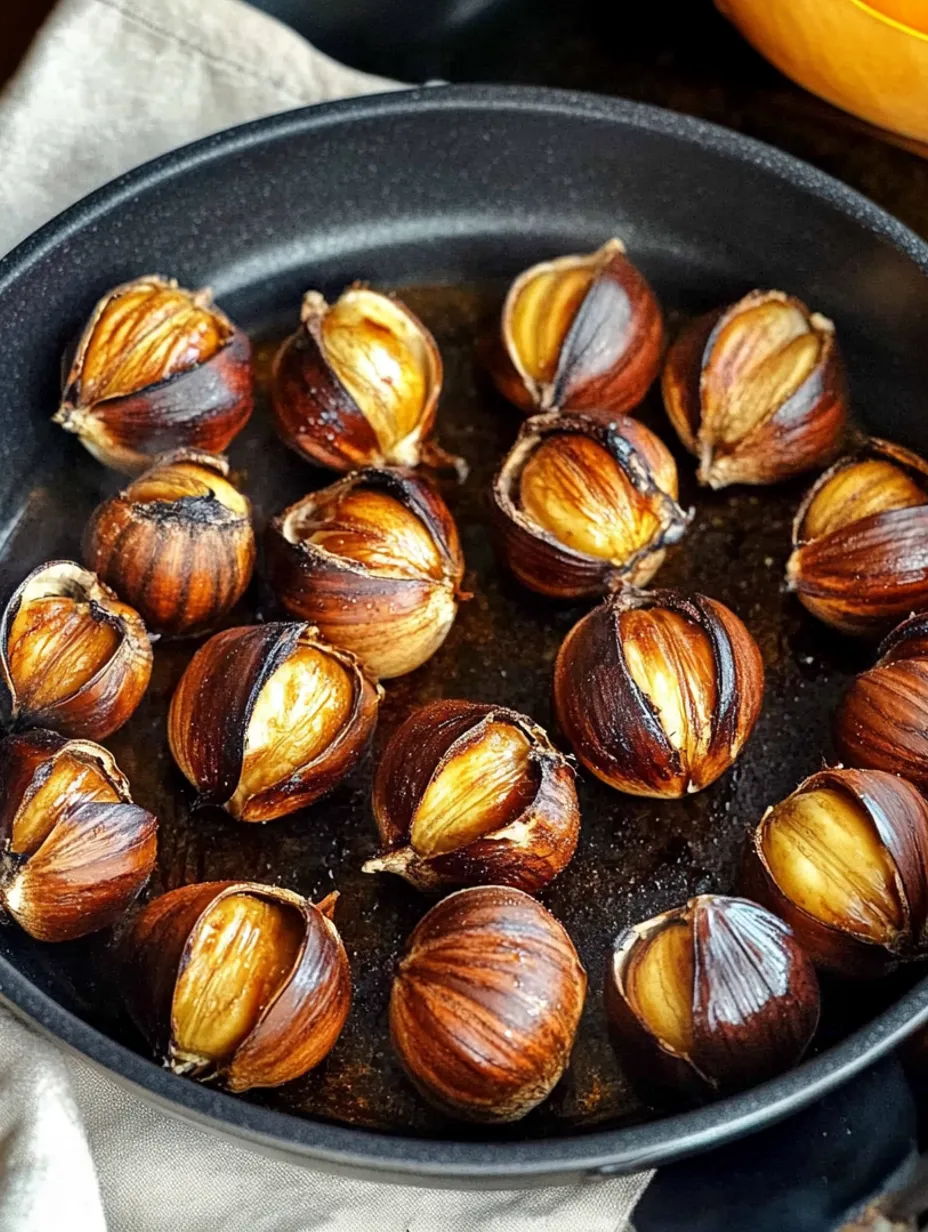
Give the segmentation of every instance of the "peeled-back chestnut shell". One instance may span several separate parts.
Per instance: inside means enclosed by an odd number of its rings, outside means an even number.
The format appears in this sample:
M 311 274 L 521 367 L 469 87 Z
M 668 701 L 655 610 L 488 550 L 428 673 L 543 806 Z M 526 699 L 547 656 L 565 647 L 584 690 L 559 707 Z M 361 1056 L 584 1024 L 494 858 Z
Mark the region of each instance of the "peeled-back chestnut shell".
M 513 281 L 502 310 L 499 342 L 489 350 L 490 372 L 501 394 L 527 414 L 550 410 L 577 411 L 593 408 L 618 414 L 639 405 L 659 371 L 663 339 L 663 318 L 657 299 L 641 272 L 627 259 L 622 241 L 613 237 L 594 253 L 563 256 L 528 268 Z
M 377 767 L 373 790 L 373 809 L 384 850 L 382 855 L 364 864 L 364 871 L 397 873 L 419 889 L 430 890 L 446 885 L 498 884 L 534 893 L 564 869 L 576 850 L 580 820 L 573 770 L 565 757 L 551 744 L 543 730 L 519 712 L 482 703 L 447 699 L 433 702 L 415 711 L 393 735 Z M 468 841 L 440 843 L 441 850 L 426 852 L 416 848 L 414 823 L 427 790 L 445 773 L 455 787 L 462 782 L 463 800 L 443 799 L 445 815 L 469 802 L 475 810 L 494 819 Z M 494 746 L 493 735 L 501 729 L 512 731 L 520 740 L 525 761 L 523 782 L 513 783 L 508 775 L 499 785 L 501 799 L 488 798 L 487 788 L 507 751 Z M 476 764 L 465 766 L 471 756 Z
M 175 1072 L 217 1082 L 234 1093 L 258 1087 L 274 1087 L 299 1077 L 320 1063 L 336 1043 L 351 1005 L 351 975 L 343 944 L 331 919 L 337 892 L 315 906 L 288 889 L 255 883 L 213 882 L 185 885 L 153 899 L 139 915 L 125 943 L 124 985 L 129 1012 L 157 1055 Z M 293 961 L 269 1002 L 262 1007 L 254 1025 L 229 1058 L 212 1065 L 179 1054 L 176 988 L 190 962 L 193 945 L 211 910 L 238 894 L 284 907 L 301 921 L 303 935 Z
M 532 897 L 510 887 L 486 886 L 463 889 L 444 898 L 425 915 L 410 937 L 395 976 L 390 1003 L 390 1029 L 394 1048 L 409 1078 L 426 1099 L 454 1117 L 486 1123 L 517 1121 L 548 1096 L 566 1068 L 585 998 L 587 976 L 565 928 Z
M 873 437 L 854 452 L 841 459 L 815 482 L 800 506 L 793 525 L 793 551 L 787 563 L 787 585 L 814 616 L 842 632 L 855 636 L 874 637 L 886 632 L 898 620 L 928 604 L 928 462 L 909 450 Z M 887 508 L 841 524 L 813 538 L 809 530 L 809 515 L 825 488 L 853 466 L 870 461 L 887 462 L 908 486 L 924 493 L 923 503 L 913 505 L 911 492 L 904 507 Z
M 665 549 L 681 539 L 691 518 L 676 502 L 676 470 L 673 459 L 661 441 L 640 422 L 624 415 L 549 414 L 528 419 L 494 480 L 492 493 L 494 524 L 501 553 L 518 580 L 542 594 L 556 598 L 594 597 L 623 584 L 643 585 L 652 577 L 664 559 Z M 557 437 L 583 437 L 605 451 L 656 526 L 649 541 L 623 561 L 615 561 L 573 548 L 542 526 L 521 507 L 519 491 L 523 471 L 539 447 Z M 599 477 L 592 473 L 588 478 L 590 488 L 595 492 Z
M 368 468 L 302 498 L 270 522 L 266 540 L 267 573 L 270 586 L 289 612 L 318 626 L 326 638 L 358 655 L 371 675 L 389 679 L 416 669 L 438 649 L 450 629 L 460 600 L 467 597 L 460 589 L 464 571 L 464 560 L 454 520 L 436 488 L 426 478 L 406 468 Z M 363 491 L 385 497 L 380 527 L 384 538 L 379 542 L 365 541 L 364 530 L 352 526 L 355 556 L 343 555 L 311 541 L 311 529 L 317 511 L 336 507 L 341 498 Z M 425 572 L 417 560 L 408 561 L 402 571 L 368 567 L 365 552 L 376 553 L 389 532 L 389 521 L 396 504 L 422 527 L 431 542 L 436 570 Z
M 805 780 L 783 804 L 769 810 L 755 829 L 746 857 L 743 881 L 745 892 L 766 905 L 789 924 L 802 947 L 818 966 L 855 979 L 885 975 L 903 962 L 928 955 L 928 805 L 912 784 L 894 774 L 879 771 L 837 768 L 822 771 Z M 807 892 L 821 898 L 823 881 L 843 873 L 836 864 L 844 856 L 861 862 L 846 868 L 853 915 L 840 923 L 824 921 L 779 883 L 765 849 L 768 830 L 775 821 L 777 810 L 812 792 L 825 792 L 845 802 L 859 823 L 868 826 L 889 870 L 889 885 L 868 886 L 867 853 L 859 843 L 839 853 L 824 834 L 816 846 L 805 842 L 798 854 L 803 866 L 814 870 Z M 890 919 L 879 900 L 866 921 L 864 899 L 871 894 L 888 899 L 898 918 Z M 881 941 L 867 931 L 878 920 Z
M 13 726 L 47 726 L 69 736 L 102 740 L 129 720 L 145 693 L 151 676 L 153 657 L 149 636 L 137 611 L 123 602 L 91 572 L 70 561 L 54 561 L 38 567 L 17 588 L 0 616 L 0 669 L 9 719 Z M 83 643 L 94 631 L 110 630 L 106 648 L 96 644 L 92 650 L 101 656 L 93 671 L 73 688 L 53 689 L 62 676 L 64 654 L 68 652 L 80 678 L 89 651 Z M 53 656 L 56 670 L 49 668 Z
M 826 463 L 838 452 L 847 429 L 847 400 L 844 371 L 831 322 L 781 291 L 754 291 L 735 304 L 696 319 L 686 327 L 668 351 L 661 382 L 665 408 L 683 444 L 699 459 L 698 480 L 714 489 L 733 484 L 772 484 Z M 747 416 L 741 431 L 731 401 L 741 383 L 755 395 L 741 410 Z M 805 337 L 817 340 L 818 355 L 798 365 L 792 348 Z M 771 327 L 775 317 L 788 318 L 794 329 L 778 332 Z M 741 339 L 737 335 L 739 320 L 748 333 Z M 766 409 L 758 416 L 756 407 L 762 396 Z M 779 358 L 779 372 L 769 366 Z
M 221 454 L 248 421 L 253 405 L 251 346 L 248 336 L 214 305 L 209 291 L 189 292 L 179 289 L 176 281 L 148 274 L 114 288 L 97 302 L 78 342 L 65 379 L 61 405 L 53 420 L 78 435 L 87 449 L 105 465 L 131 474 L 146 470 L 156 456 L 181 446 Z M 147 312 L 157 312 L 158 299 L 165 295 L 186 297 L 191 306 L 210 313 L 224 338 L 217 351 L 201 362 L 186 347 L 173 354 L 168 376 L 98 399 L 87 396 L 85 375 L 86 357 L 97 327 L 113 312 L 120 314 L 105 342 L 115 348 L 132 344 L 141 351 L 149 351 L 154 343 L 146 322 Z M 146 297 L 128 320 L 122 320 L 119 301 L 128 297 Z
M 815 1032 L 819 1016 L 819 990 L 814 968 L 786 924 L 763 907 L 745 899 L 706 894 L 624 931 L 618 938 L 605 975 L 605 1005 L 615 1050 L 636 1086 L 651 1103 L 699 1102 L 743 1089 L 775 1076 L 799 1062 Z M 650 1019 L 647 1009 L 673 1021 L 676 1039 Z M 658 953 L 651 949 L 657 938 L 669 938 L 674 929 L 677 944 Z M 646 977 L 655 981 L 646 1007 L 641 995 Z M 657 964 L 657 971 L 646 972 L 645 957 Z
M 127 781 L 108 750 L 88 740 L 68 740 L 53 731 L 37 730 L 8 737 L 0 746 L 0 903 L 23 929 L 44 943 L 71 940 L 105 928 L 120 918 L 147 882 L 155 864 L 157 820 L 151 813 L 133 803 Z
M 94 511 L 83 536 L 83 554 L 87 565 L 137 608 L 151 631 L 172 636 L 196 636 L 209 631 L 238 601 L 250 582 L 255 556 L 250 502 L 229 483 L 227 459 L 191 450 L 179 450 L 158 460 L 154 466 Z
M 581 762 L 603 781 L 618 790 L 635 795 L 675 798 L 706 788 L 734 763 L 751 733 L 761 710 L 764 684 L 763 663 L 756 643 L 739 618 L 720 602 L 707 597 L 664 590 L 644 592 L 628 588 L 612 596 L 577 623 L 564 640 L 555 663 L 554 698 L 560 726 Z M 659 705 L 638 681 L 628 659 L 627 636 L 623 635 L 623 615 L 634 612 L 668 614 L 676 626 L 674 637 L 642 623 L 637 671 L 647 673 L 653 655 L 657 672 L 653 688 L 665 690 L 671 731 L 666 728 Z
M 365 753 L 376 723 L 381 690 L 366 677 L 354 655 L 324 641 L 315 628 L 303 623 L 276 622 L 225 630 L 214 635 L 197 651 L 180 680 L 171 703 L 168 720 L 168 739 L 175 761 L 199 793 L 198 804 L 221 806 L 239 821 L 257 822 L 269 820 L 304 808 L 340 783 Z M 286 758 L 286 738 L 304 739 L 294 717 L 303 673 L 297 661 L 304 649 L 320 657 L 350 695 L 343 707 L 333 696 L 332 680 L 322 681 L 323 696 L 312 700 L 310 743 L 314 751 L 305 756 L 298 744 L 293 765 Z M 249 742 L 256 721 L 271 726 L 277 737 L 265 748 L 258 741 L 257 750 L 271 759 L 253 787 L 246 782 Z M 297 675 L 281 686 L 275 683 L 276 673 L 297 662 Z M 274 764 L 272 753 L 281 757 L 279 771 Z

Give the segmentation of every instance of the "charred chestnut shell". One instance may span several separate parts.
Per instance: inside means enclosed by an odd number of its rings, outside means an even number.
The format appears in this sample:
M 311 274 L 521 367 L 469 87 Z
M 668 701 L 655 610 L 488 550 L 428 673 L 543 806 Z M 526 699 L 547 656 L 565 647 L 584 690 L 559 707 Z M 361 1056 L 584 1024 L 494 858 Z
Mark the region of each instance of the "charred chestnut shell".
M 754 291 L 733 305 L 699 318 L 686 327 L 668 351 L 662 378 L 663 399 L 668 415 L 684 445 L 699 459 L 698 480 L 714 489 L 733 484 L 771 484 L 828 462 L 839 450 L 847 428 L 847 399 L 844 373 L 832 323 L 795 298 L 778 291 Z
M 466 701 L 440 700 L 416 710 L 392 737 L 378 765 L 373 787 L 373 809 L 384 850 L 382 855 L 364 864 L 364 872 L 395 872 L 418 888 L 428 890 L 447 885 L 499 884 L 535 892 L 565 868 L 573 855 L 578 838 L 580 817 L 573 772 L 566 758 L 550 743 L 545 732 L 525 716 L 506 708 Z
M 112 289 L 97 303 L 78 342 L 65 379 L 61 405 L 53 420 L 79 436 L 86 448 L 105 465 L 133 474 L 146 469 L 155 457 L 177 447 L 189 447 L 220 454 L 249 420 L 254 399 L 249 337 L 214 305 L 209 291 L 189 292 L 174 280 L 148 274 Z
M 681 539 L 692 517 L 678 506 L 676 465 L 663 443 L 640 422 L 625 416 L 549 414 L 528 419 L 493 482 L 493 511 L 497 540 L 507 564 L 523 585 L 556 599 L 598 595 L 624 583 L 644 585 L 662 564 L 666 548 Z
M 636 795 L 674 798 L 706 788 L 732 765 L 753 730 L 762 705 L 764 680 L 762 659 L 756 643 L 738 617 L 720 602 L 700 595 L 687 596 L 670 590 L 643 592 L 628 589 L 609 598 L 575 625 L 563 642 L 555 664 L 554 695 L 559 724 L 581 762 L 595 775 L 617 790 Z
M 678 907 L 630 928 L 619 936 L 605 976 L 605 1004 L 615 1049 L 636 1084 L 653 1102 L 701 1101 L 737 1091 L 775 1076 L 800 1061 L 815 1032 L 819 1016 L 819 990 L 814 968 L 787 925 L 763 907 L 744 899 L 703 894 Z
M 902 962 L 928 954 L 928 806 L 914 786 L 898 776 L 880 771 L 836 768 L 823 771 L 805 780 L 789 798 L 768 810 L 754 832 L 745 865 L 744 889 L 788 922 L 801 945 L 817 965 L 853 978 L 884 975 Z
M 465 566 L 455 522 L 435 486 L 409 469 L 368 468 L 306 496 L 271 521 L 266 537 L 267 578 L 275 593 L 291 614 L 316 624 L 326 638 L 357 654 L 370 674 L 383 679 L 413 671 L 434 654 L 448 634 L 460 600 L 469 597 L 460 589 Z

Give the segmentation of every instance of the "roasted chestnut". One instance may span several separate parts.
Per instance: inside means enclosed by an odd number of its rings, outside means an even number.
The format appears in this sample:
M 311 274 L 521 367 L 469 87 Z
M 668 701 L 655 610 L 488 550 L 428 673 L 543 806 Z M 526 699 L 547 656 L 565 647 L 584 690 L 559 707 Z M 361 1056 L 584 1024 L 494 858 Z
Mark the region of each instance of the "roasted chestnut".
M 537 901 L 517 889 L 484 885 L 458 891 L 435 904 L 414 929 L 394 979 L 390 1003 L 390 1035 L 402 1065 L 415 1086 L 427 1099 L 452 1116 L 480 1122 L 507 1122 L 519 1119 L 548 1096 L 566 1068 L 585 997 L 587 977 L 567 932 Z
M 445 885 L 500 884 L 534 892 L 567 867 L 576 847 L 580 820 L 573 770 L 542 729 L 525 716 L 507 708 L 460 700 L 437 700 L 415 711 L 392 737 L 377 768 L 373 791 L 373 810 L 385 852 L 364 864 L 364 872 L 394 872 L 425 891 Z
M 151 901 L 137 918 L 126 944 L 125 988 L 129 1012 L 157 1054 L 173 1072 L 205 1081 L 213 1080 L 233 1092 L 281 1085 L 308 1072 L 325 1058 L 338 1039 L 351 1005 L 351 978 L 347 955 L 332 919 L 337 892 L 315 906 L 288 889 L 255 883 L 213 882 L 181 886 Z
M 811 313 L 801 301 L 778 291 L 753 291 L 735 304 L 692 321 L 669 349 L 661 381 L 665 408 L 683 444 L 699 459 L 698 480 L 716 489 L 732 484 L 771 484 L 828 462 L 838 452 L 847 429 L 847 400 L 844 371 L 832 323 L 818 313 Z
M 817 1028 L 821 1003 L 815 969 L 788 926 L 765 908 L 745 899 L 706 894 L 625 930 L 617 940 L 605 977 L 605 1005 L 614 1045 L 631 1078 L 659 1102 L 681 1098 L 693 1102 L 732 1093 L 773 1077 L 799 1062 Z
M 787 565 L 787 585 L 815 617 L 849 635 L 878 636 L 907 614 L 928 604 L 928 463 L 910 450 L 873 438 L 842 459 L 816 481 L 802 503 L 793 525 L 793 550 Z
M 854 766 L 878 769 L 901 775 L 915 783 L 922 791 L 928 792 L 928 615 L 916 614 L 901 624 L 882 643 L 877 665 L 855 677 L 838 711 L 835 724 L 835 744 L 842 759 Z
M 433 485 L 411 470 L 369 468 L 304 497 L 270 522 L 266 542 L 267 570 L 271 587 L 290 612 L 317 625 L 325 637 L 357 654 L 370 674 L 384 679 L 413 671 L 434 654 L 448 634 L 460 600 L 467 597 L 460 589 L 465 564 L 456 528 L 448 508 Z
M 228 464 L 224 458 L 183 449 L 163 458 L 116 496 L 96 507 L 84 534 L 83 553 L 86 564 L 140 612 L 150 630 L 173 636 L 192 636 L 209 631 L 238 601 L 250 580 L 256 554 L 250 503 L 228 480 Z
M 283 343 L 274 360 L 271 387 L 272 408 L 278 432 L 285 443 L 315 464 L 348 472 L 360 467 L 391 465 L 415 467 L 421 463 L 466 471 L 461 461 L 442 451 L 433 440 L 434 420 L 443 377 L 441 356 L 431 333 L 399 299 L 354 283 L 331 306 L 318 291 L 308 291 L 303 298 L 300 328 Z
M 8 737 L 0 746 L 0 902 L 12 918 L 35 939 L 51 942 L 71 940 L 103 928 L 116 921 L 137 896 L 153 870 L 156 854 L 157 818 L 133 803 L 128 783 L 108 750 L 87 740 L 68 740 L 53 731 L 37 730 Z
M 717 600 L 660 589 L 649 593 L 628 589 L 609 598 L 575 625 L 563 642 L 555 664 L 554 699 L 560 725 L 581 762 L 608 785 L 632 795 L 675 798 L 706 788 L 734 763 L 750 735 L 762 708 L 764 681 L 762 658 L 754 639 L 737 616 Z
M 49 726 L 69 736 L 102 739 L 124 724 L 136 709 L 149 683 L 153 659 L 150 641 L 140 616 L 91 573 L 71 561 L 54 561 L 36 568 L 17 588 L 0 617 L 0 673 L 5 687 L 8 716 L 13 726 Z
M 623 416 L 551 414 L 528 419 L 493 482 L 493 503 L 498 542 L 507 564 L 523 584 L 545 595 L 561 598 L 597 595 L 624 583 L 644 585 L 662 564 L 666 547 L 680 540 L 691 518 L 677 503 L 677 472 L 672 456 L 660 440 L 637 420 Z
M 53 420 L 79 436 L 86 448 L 105 465 L 133 474 L 146 469 L 157 455 L 178 447 L 190 447 L 220 454 L 251 417 L 253 397 L 250 339 L 213 304 L 209 290 L 191 292 L 160 276 L 147 275 L 113 288 L 97 303 L 80 337 L 66 376 L 61 405 Z
M 663 318 L 657 299 L 640 271 L 626 258 L 623 242 L 613 237 L 594 253 L 564 256 L 532 266 L 513 281 L 503 307 L 499 342 L 490 352 L 490 372 L 501 394 L 528 414 L 555 409 L 573 411 L 594 408 L 616 413 L 627 411 L 641 402 L 659 370 L 663 340 Z
M 198 803 L 222 807 L 240 822 L 266 821 L 303 808 L 336 786 L 354 768 L 366 750 L 376 722 L 381 690 L 365 676 L 355 656 L 324 641 L 314 627 L 301 623 L 270 623 L 226 630 L 212 636 L 193 656 L 172 697 L 168 720 L 168 739 L 175 762 L 200 794 Z
M 788 798 L 767 811 L 754 833 L 745 864 L 744 889 L 787 921 L 806 952 L 818 965 L 851 977 L 880 976 L 905 960 L 928 955 L 928 806 L 915 787 L 904 779 L 882 771 L 835 768 L 822 771 L 805 780 Z

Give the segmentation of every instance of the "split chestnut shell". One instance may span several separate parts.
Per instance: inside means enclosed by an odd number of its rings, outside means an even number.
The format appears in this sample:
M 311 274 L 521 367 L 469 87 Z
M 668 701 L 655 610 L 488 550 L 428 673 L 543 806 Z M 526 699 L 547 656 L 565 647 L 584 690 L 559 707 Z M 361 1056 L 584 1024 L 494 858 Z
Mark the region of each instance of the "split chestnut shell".
M 221 453 L 249 419 L 254 399 L 250 339 L 213 304 L 209 291 L 192 292 L 179 287 L 176 281 L 149 274 L 112 289 L 97 303 L 80 338 L 66 376 L 61 405 L 54 420 L 78 436 L 87 449 L 105 465 L 133 474 L 146 469 L 155 457 L 180 446 Z
M 642 592 L 628 589 L 609 598 L 575 625 L 563 642 L 555 664 L 554 695 L 559 724 L 581 762 L 594 774 L 615 789 L 634 795 L 674 798 L 706 788 L 728 769 L 738 757 L 760 714 L 764 685 L 763 663 L 756 643 L 739 618 L 720 602 L 700 595 L 687 596 L 673 591 Z
M 691 517 L 677 505 L 677 472 L 673 458 L 661 441 L 640 422 L 626 416 L 547 414 L 527 420 L 493 483 L 494 520 L 499 547 L 510 569 L 523 584 L 549 597 L 568 598 L 599 595 L 624 583 L 644 585 L 660 567 L 667 547 L 681 540 Z
M 831 322 L 781 291 L 754 291 L 733 305 L 699 318 L 686 327 L 668 351 L 661 383 L 665 408 L 683 444 L 699 459 L 698 480 L 716 489 L 733 484 L 771 484 L 828 462 L 840 448 L 847 428 L 847 400 L 843 367 Z
M 75 939 L 113 924 L 133 902 L 152 872 L 156 856 L 157 818 L 133 802 L 127 781 L 106 749 L 88 740 L 68 740 L 53 731 L 38 730 L 8 737 L 0 746 L 0 903 L 22 928 L 37 940 L 55 942 Z
M 368 468 L 304 497 L 270 522 L 266 541 L 267 575 L 272 589 L 291 614 L 316 624 L 326 638 L 357 654 L 371 675 L 390 679 L 414 670 L 432 656 L 446 638 L 464 594 L 460 589 L 465 563 L 453 517 L 433 484 L 410 469 Z
M 605 1003 L 615 1049 L 638 1087 L 656 1102 L 679 1099 L 696 1102 L 744 1089 L 781 1073 L 800 1061 L 817 1028 L 820 1005 L 818 984 L 813 966 L 786 924 L 763 907 L 747 900 L 708 894 L 691 899 L 686 904 L 629 928 L 619 936 L 605 975 Z
M 195 636 L 209 631 L 229 612 L 248 586 L 256 555 L 250 503 L 229 480 L 226 459 L 185 449 L 158 460 L 154 467 L 133 481 L 125 490 L 100 505 L 93 513 L 84 534 L 83 553 L 86 564 L 139 611 L 151 631 L 172 636 Z
M 500 340 L 490 353 L 490 372 L 501 394 L 527 414 L 551 410 L 576 411 L 594 408 L 615 413 L 626 412 L 641 402 L 659 370 L 663 340 L 663 320 L 660 306 L 642 273 L 627 259 L 623 243 L 614 237 L 593 253 L 564 256 L 532 266 L 517 277 L 510 288 L 502 311 Z
M 839 461 L 816 481 L 800 506 L 793 526 L 793 550 L 787 565 L 787 585 L 814 616 L 842 632 L 857 636 L 878 636 L 903 617 L 928 605 L 928 462 L 912 452 L 875 437 Z
M 788 798 L 767 811 L 754 833 L 745 864 L 744 889 L 788 922 L 799 942 L 817 965 L 854 978 L 883 975 L 902 962 L 928 954 L 928 805 L 913 785 L 898 776 L 878 770 L 828 769 L 807 779 Z
M 479 1122 L 508 1122 L 518 1120 L 548 1096 L 566 1068 L 585 999 L 587 977 L 566 930 L 536 900 L 513 888 L 485 886 L 460 890 L 443 899 L 426 914 L 411 935 L 394 980 L 390 1003 L 390 1029 L 394 1048 L 411 1081 L 427 1099 L 452 1116 Z
M 73 737 L 102 739 L 124 724 L 136 709 L 150 681 L 153 657 L 149 637 L 139 614 L 99 581 L 95 574 L 70 561 L 53 561 L 34 570 L 14 592 L 0 619 L 0 667 L 10 722 L 15 726 L 47 726 Z
M 355 656 L 324 641 L 314 627 L 301 623 L 272 623 L 227 629 L 213 636 L 195 653 L 175 691 L 168 715 L 168 738 L 173 757 L 188 780 L 199 790 L 199 804 L 220 806 L 239 821 L 260 822 L 291 813 L 312 803 L 342 781 L 364 755 L 375 726 L 381 692 L 364 674 Z
M 345 950 L 331 918 L 337 894 L 333 893 L 316 907 L 288 889 L 255 883 L 211 882 L 184 886 L 157 897 L 140 913 L 127 939 L 124 984 L 130 1013 L 156 1053 L 172 1071 L 206 1081 L 213 1080 L 233 1092 L 280 1085 L 299 1077 L 320 1063 L 335 1045 L 350 1009 L 351 975 Z
M 566 867 L 576 848 L 580 820 L 573 770 L 542 729 L 525 716 L 503 707 L 460 700 L 439 700 L 417 709 L 393 735 L 378 765 L 373 787 L 373 810 L 385 852 L 364 864 L 364 872 L 395 872 L 420 889 L 429 890 L 446 885 L 501 884 L 534 893 Z

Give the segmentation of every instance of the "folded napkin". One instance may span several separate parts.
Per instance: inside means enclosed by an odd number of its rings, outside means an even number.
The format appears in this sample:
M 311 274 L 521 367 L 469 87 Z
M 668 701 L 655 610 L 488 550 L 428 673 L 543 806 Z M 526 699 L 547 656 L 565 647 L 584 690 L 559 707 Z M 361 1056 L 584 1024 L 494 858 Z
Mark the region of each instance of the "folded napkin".
M 650 1173 L 590 1185 L 488 1193 L 427 1190 L 349 1180 L 268 1158 L 165 1114 L 119 1086 L 94 1066 L 60 1050 L 0 1008 L 0 1229 L 7 1232 L 305 1232 L 621 1232 Z M 288 28 L 237 0 L 61 0 L 0 103 L 0 254 L 72 202 L 139 162 L 233 124 L 309 103 L 396 87 L 393 83 L 346 68 L 323 56 Z

